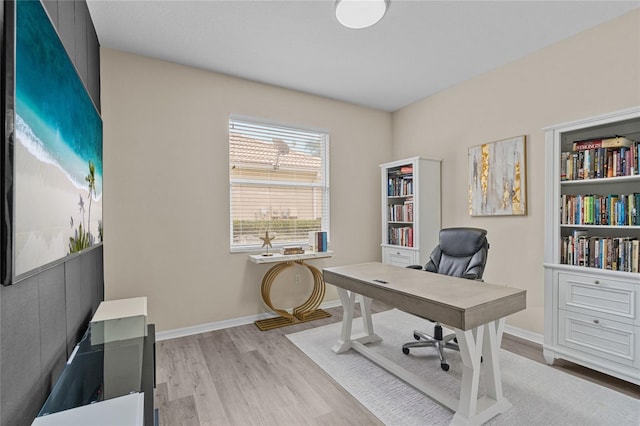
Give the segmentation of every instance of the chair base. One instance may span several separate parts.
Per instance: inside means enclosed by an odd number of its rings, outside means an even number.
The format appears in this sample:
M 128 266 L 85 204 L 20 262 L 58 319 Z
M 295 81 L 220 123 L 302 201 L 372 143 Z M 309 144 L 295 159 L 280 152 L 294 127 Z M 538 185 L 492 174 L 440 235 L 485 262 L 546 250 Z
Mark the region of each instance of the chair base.
M 441 368 L 445 371 L 450 370 L 444 353 L 445 348 L 459 351 L 459 346 L 454 340 L 456 336 L 452 334 L 445 336 L 442 335 L 442 327 L 440 324 L 436 324 L 434 328 L 434 336 L 430 336 L 424 332 L 418 330 L 414 330 L 414 337 L 416 341 L 403 344 L 402 349 L 404 354 L 410 354 L 410 348 L 425 347 L 435 347 L 437 350 L 441 364 Z

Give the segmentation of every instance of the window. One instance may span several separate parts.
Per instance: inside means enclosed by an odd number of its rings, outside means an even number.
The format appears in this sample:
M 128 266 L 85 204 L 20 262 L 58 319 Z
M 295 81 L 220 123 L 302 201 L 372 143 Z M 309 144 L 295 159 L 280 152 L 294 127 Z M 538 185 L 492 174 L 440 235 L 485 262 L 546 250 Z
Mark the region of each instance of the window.
M 262 238 L 268 230 L 270 237 L 275 237 L 272 242 L 274 249 L 283 246 L 300 246 L 307 249 L 310 231 L 329 231 L 329 159 L 328 152 L 329 136 L 327 132 L 281 125 L 232 115 L 229 121 L 229 135 L 230 219 L 231 235 L 230 248 L 232 252 L 259 250 L 263 244 Z

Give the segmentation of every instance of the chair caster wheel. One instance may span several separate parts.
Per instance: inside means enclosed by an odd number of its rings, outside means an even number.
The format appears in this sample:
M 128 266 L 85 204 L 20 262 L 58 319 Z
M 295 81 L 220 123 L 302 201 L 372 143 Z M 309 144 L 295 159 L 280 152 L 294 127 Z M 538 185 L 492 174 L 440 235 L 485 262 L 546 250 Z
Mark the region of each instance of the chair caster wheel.
M 402 351 L 405 354 L 409 354 L 410 352 L 409 348 L 404 348 L 403 346 Z
M 415 340 L 420 340 L 421 338 L 419 335 L 415 334 L 413 336 Z
M 448 371 L 449 369 L 449 364 L 445 363 L 441 363 L 441 367 L 443 371 Z

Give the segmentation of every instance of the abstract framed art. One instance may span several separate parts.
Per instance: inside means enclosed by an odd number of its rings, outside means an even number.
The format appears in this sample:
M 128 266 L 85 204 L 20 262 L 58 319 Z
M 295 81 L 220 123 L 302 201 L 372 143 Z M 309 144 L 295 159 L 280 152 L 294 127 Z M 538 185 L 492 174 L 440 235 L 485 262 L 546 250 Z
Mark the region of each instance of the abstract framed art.
M 3 139 L 2 162 L 3 166 L 2 209 L 2 285 L 10 284 L 70 255 L 88 249 L 102 241 L 102 120 L 41 2 L 37 1 L 8 2 L 14 7 L 5 11 L 5 42 L 3 80 Z
M 517 136 L 517 137 L 484 144 L 472 147 L 468 149 L 469 185 L 469 215 L 476 216 L 526 215 L 526 136 Z

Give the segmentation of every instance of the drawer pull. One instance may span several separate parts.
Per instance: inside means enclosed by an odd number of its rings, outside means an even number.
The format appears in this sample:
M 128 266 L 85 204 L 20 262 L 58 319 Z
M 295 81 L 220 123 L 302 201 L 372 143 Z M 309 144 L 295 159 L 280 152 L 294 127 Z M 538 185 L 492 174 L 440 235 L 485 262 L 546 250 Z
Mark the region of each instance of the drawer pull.
M 593 322 L 594 324 L 598 324 L 601 322 L 597 319 L 594 319 Z
M 600 281 L 599 280 L 595 280 L 594 284 L 595 283 L 597 285 L 601 284 L 600 283 Z

